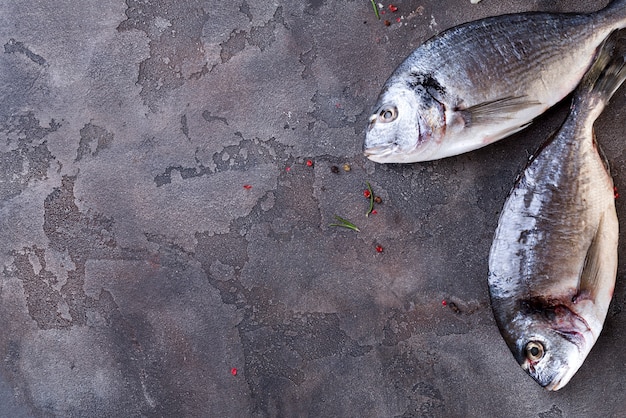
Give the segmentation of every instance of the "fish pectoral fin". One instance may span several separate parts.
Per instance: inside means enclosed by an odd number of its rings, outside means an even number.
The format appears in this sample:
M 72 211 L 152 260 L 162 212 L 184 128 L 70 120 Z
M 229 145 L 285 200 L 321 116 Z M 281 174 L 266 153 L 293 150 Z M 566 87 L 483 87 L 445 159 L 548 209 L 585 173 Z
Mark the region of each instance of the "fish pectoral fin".
M 464 121 L 466 127 L 473 127 L 477 125 L 484 125 L 496 123 L 515 118 L 515 114 L 529 108 L 542 105 L 542 103 L 535 100 L 532 100 L 525 96 L 519 97 L 506 97 L 488 102 L 480 103 L 465 109 L 459 108 L 455 109 L 461 116 Z
M 509 136 L 528 127 L 533 122 L 528 122 L 528 123 L 517 126 L 512 127 L 504 130 L 498 131 L 497 134 L 492 137 L 488 137 L 484 139 L 483 143 L 486 145 L 496 141 L 501 138 Z
M 609 221 L 610 216 L 605 213 L 602 217 L 595 235 L 588 249 L 579 280 L 578 293 L 586 293 L 594 300 L 598 292 L 605 284 L 606 280 L 614 280 L 616 272 L 608 271 L 612 268 L 607 268 L 611 263 L 607 262 L 606 257 L 611 257 L 611 242 L 617 239 L 616 226 Z

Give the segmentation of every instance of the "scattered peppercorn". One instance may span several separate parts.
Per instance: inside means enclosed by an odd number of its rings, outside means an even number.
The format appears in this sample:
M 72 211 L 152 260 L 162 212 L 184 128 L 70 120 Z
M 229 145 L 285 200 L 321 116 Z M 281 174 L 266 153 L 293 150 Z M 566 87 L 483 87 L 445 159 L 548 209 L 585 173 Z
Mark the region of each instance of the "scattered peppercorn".
M 458 306 L 454 302 L 450 302 L 449 305 L 450 308 L 454 313 L 459 314 L 461 312 Z
M 247 190 L 249 190 L 253 187 L 252 186 L 248 184 L 244 184 L 246 185 L 243 185 L 243 188 Z
M 384 22 L 385 26 L 390 26 L 391 24 L 392 23 L 388 20 L 385 20 Z
M 231 368 L 231 374 L 234 376 L 236 376 L 238 372 L 237 368 L 233 368 L 235 367 Z
M 366 213 L 366 218 L 373 211 L 374 207 L 374 194 L 371 186 L 369 182 L 366 182 L 367 188 L 364 192 L 364 196 L 369 199 L 369 207 L 367 212 Z
M 335 174 L 338 174 L 339 172 L 339 168 L 336 166 L 334 165 L 330 167 L 331 172 Z
M 381 245 L 377 245 L 376 247 L 376 251 L 379 253 L 382 253 L 384 250 L 382 246 Z
M 350 164 L 346 163 L 343 166 L 343 170 L 347 172 L 348 172 L 352 169 L 351 168 Z
M 382 203 L 382 199 L 378 196 L 375 196 L 374 198 L 374 202 L 378 204 Z
M 312 167 L 313 166 L 313 162 L 312 160 L 308 160 L 307 159 L 306 164 L 308 167 Z
M 399 8 L 393 5 L 389 5 L 388 7 L 391 12 L 396 12 L 398 9 Z

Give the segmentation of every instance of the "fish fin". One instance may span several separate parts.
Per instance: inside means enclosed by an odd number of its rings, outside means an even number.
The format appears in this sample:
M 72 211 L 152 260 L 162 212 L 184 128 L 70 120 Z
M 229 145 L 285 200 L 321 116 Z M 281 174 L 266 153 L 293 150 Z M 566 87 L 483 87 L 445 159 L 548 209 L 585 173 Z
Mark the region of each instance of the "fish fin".
M 500 139 L 500 138 L 504 138 L 514 134 L 524 129 L 533 123 L 531 122 L 533 121 L 517 126 L 513 126 L 509 128 L 498 131 L 494 135 L 486 137 L 483 141 L 483 145 L 487 145 L 492 143 Z
M 626 28 L 626 0 L 613 0 L 604 8 L 593 14 L 598 15 L 603 18 L 607 18 L 617 23 L 613 24 L 619 28 Z
M 593 129 L 592 132 L 593 143 L 603 163 L 608 175 L 612 177 L 611 170 L 609 160 L 607 156 L 604 151 L 603 147 L 596 141 L 595 129 Z
M 582 79 L 573 97 L 572 106 L 580 108 L 596 115 L 596 118 L 613 95 L 626 79 L 626 39 L 620 30 L 612 32 L 598 49 L 594 61 Z
M 604 213 L 598 227 L 598 229 L 588 249 L 580 276 L 578 288 L 579 294 L 584 293 L 589 294 L 592 300 L 595 299 L 597 293 L 604 284 L 606 272 L 604 258 L 608 255 L 607 252 L 611 250 L 606 248 L 607 236 L 617 233 L 614 231 L 608 231 L 611 227 L 607 219 L 606 213 Z
M 464 121 L 466 127 L 473 127 L 477 125 L 490 124 L 496 122 L 501 122 L 515 117 L 515 113 L 525 110 L 532 107 L 541 105 L 539 101 L 529 99 L 524 95 L 519 97 L 507 97 L 491 101 L 478 104 L 465 109 L 459 108 L 455 109 L 460 114 Z

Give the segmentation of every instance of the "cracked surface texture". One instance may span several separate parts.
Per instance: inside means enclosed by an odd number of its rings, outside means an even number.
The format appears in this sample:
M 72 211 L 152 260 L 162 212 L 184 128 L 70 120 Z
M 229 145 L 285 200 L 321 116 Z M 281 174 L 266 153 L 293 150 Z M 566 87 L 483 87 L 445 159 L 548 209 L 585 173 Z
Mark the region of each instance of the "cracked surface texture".
M 623 394 L 626 385 L 625 250 L 621 245 L 617 287 L 602 336 L 571 384 L 557 394 L 543 391 L 516 365 L 493 320 L 487 288 L 487 258 L 499 212 L 509 190 L 528 157 L 564 118 L 569 104 L 559 104 L 522 133 L 478 151 L 440 161 L 407 165 L 378 165 L 362 158 L 361 148 L 370 109 L 390 72 L 420 43 L 444 29 L 469 20 L 515 11 L 591 11 L 603 7 L 606 1 L 460 1 L 400 0 L 377 21 L 369 1 L 323 0 L 294 1 L 98 0 L 45 2 L 26 0 L 0 3 L 0 183 L 0 357 L 0 417 L 399 417 L 622 416 L 626 407 Z M 626 99 L 619 91 L 596 125 L 598 139 L 609 159 L 618 189 L 626 188 L 626 157 L 623 134 Z M 366 181 L 383 200 L 367 218 Z M 332 227 L 335 214 L 355 222 L 361 231 Z M 618 217 L 626 219 L 625 202 L 617 199 Z

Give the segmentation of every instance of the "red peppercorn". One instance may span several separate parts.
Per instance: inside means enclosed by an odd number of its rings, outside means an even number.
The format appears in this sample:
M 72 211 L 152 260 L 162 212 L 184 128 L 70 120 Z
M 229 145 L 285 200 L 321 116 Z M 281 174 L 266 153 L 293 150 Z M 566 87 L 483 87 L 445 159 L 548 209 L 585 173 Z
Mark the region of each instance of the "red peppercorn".
M 399 9 L 397 7 L 393 5 L 389 5 L 388 7 L 391 12 L 395 12 Z
M 447 306 L 447 302 L 446 300 L 442 300 L 442 301 L 441 303 L 443 307 Z
M 615 199 L 619 198 L 619 194 L 617 190 L 617 188 L 615 185 L 614 190 L 614 197 Z
M 235 367 L 231 368 L 231 374 L 234 376 L 236 376 L 238 372 L 237 368 L 233 368 Z
M 381 245 L 377 245 L 376 247 L 376 251 L 379 253 L 382 253 L 384 250 L 382 246 Z
M 371 192 L 367 189 L 366 188 L 363 192 L 364 197 L 366 198 L 370 198 L 371 194 Z
M 248 184 L 244 184 L 246 185 L 243 185 L 243 188 L 247 190 L 249 190 L 253 187 L 252 186 Z
M 373 209 L 370 213 L 373 215 L 377 214 L 378 213 L 376 209 Z
M 312 167 L 313 166 L 313 162 L 312 160 L 308 160 L 307 159 L 306 164 L 308 167 Z

